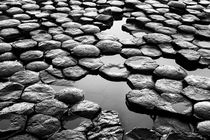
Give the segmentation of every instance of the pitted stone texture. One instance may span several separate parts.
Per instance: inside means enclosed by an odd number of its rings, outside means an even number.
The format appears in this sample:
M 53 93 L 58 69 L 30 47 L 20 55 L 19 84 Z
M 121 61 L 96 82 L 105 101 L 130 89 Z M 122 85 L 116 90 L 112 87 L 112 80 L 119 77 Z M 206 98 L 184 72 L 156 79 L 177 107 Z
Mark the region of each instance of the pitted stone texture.
M 19 71 L 23 70 L 23 66 L 20 62 L 14 61 L 3 61 L 5 62 L 0 62 L 0 77 L 7 77 L 11 76 L 15 73 Z
M 0 101 L 15 101 L 19 99 L 20 99 L 20 97 L 23 91 L 24 87 L 24 86 L 18 83 L 14 82 L 8 82 L 4 83 L 0 83 Z
M 158 76 L 161 77 L 169 78 L 171 79 L 180 80 L 184 79 L 187 75 L 187 72 L 181 67 L 177 67 L 169 65 L 161 65 L 163 66 L 158 66 L 154 71 L 153 73 Z
M 141 56 L 136 56 L 128 58 L 125 62 L 125 65 L 133 70 L 139 71 L 139 72 L 143 71 L 144 73 L 144 71 L 148 72 L 148 71 L 150 72 L 156 69 L 157 66 L 158 68 L 158 64 L 155 62 L 157 61 L 155 61 L 149 57 Z
M 27 123 L 26 131 L 30 133 L 38 136 L 44 138 L 46 138 L 52 135 L 60 129 L 60 124 L 59 120 L 53 117 L 46 115 L 41 114 L 37 114 L 35 115 L 30 118 L 29 119 Z
M 64 102 L 64 103 L 72 105 L 81 101 L 84 100 L 84 94 L 83 90 L 79 89 L 75 87 L 67 87 L 69 88 L 65 88 L 61 90 L 56 94 L 55 98 L 60 101 Z
M 160 79 L 156 81 L 155 85 L 155 89 L 162 93 L 166 92 L 167 94 L 167 92 L 172 93 L 181 93 L 183 88 L 183 85 L 181 81 L 174 80 L 170 79 Z
M 184 78 L 186 79 L 184 79 L 186 83 L 192 86 L 198 87 L 199 88 L 208 89 L 209 91 L 210 87 L 210 78 L 201 76 L 189 75 L 186 77 Z
M 26 88 L 25 89 L 21 97 L 21 99 L 22 99 L 29 102 L 36 102 L 34 103 L 40 102 L 47 99 L 51 99 L 53 98 L 55 94 L 55 90 L 51 87 L 50 86 L 45 84 L 41 84 L 37 83 L 37 84 L 32 85 Z
M 93 102 L 86 100 L 84 100 L 74 105 L 69 109 L 69 113 L 73 113 L 80 116 L 85 118 L 92 119 L 96 117 L 100 112 L 101 111 L 101 107 L 97 104 Z

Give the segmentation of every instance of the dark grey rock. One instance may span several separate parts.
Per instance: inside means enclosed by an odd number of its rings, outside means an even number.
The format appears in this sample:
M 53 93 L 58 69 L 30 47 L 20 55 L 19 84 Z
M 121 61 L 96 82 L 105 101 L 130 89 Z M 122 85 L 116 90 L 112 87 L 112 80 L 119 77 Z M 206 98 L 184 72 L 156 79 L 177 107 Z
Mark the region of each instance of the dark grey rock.
M 79 66 L 75 66 L 71 67 L 68 67 L 63 69 L 63 75 L 67 78 L 74 80 L 78 80 L 87 75 L 88 71 Z
M 191 125 L 186 122 L 187 121 L 177 119 L 170 117 L 171 118 L 167 117 L 163 117 L 157 116 L 157 117 L 154 122 L 153 129 L 161 134 L 169 134 L 171 131 L 179 133 L 185 133 L 190 132 L 192 131 L 190 126 Z
M 66 50 L 70 51 L 75 47 L 81 44 L 77 41 L 73 40 L 66 40 L 68 41 L 64 41 L 62 44 L 62 48 Z
M 20 34 L 19 30 L 15 28 L 3 28 L 5 29 L 1 29 L 0 32 L 0 36 L 6 39 L 10 39 L 17 38 Z
M 93 120 L 94 127 L 88 131 L 87 135 L 89 140 L 100 139 L 114 139 L 118 140 L 122 139 L 124 131 L 121 125 L 120 119 L 118 113 L 114 111 L 110 110 L 103 110 L 99 116 Z
M 47 99 L 51 99 L 54 98 L 55 92 L 55 90 L 51 87 L 50 86 L 45 84 L 40 84 L 39 83 L 29 86 L 26 88 L 25 89 L 21 97 L 22 100 L 30 102 L 40 102 Z
M 171 44 L 159 44 L 158 46 L 163 53 L 163 54 L 168 55 L 175 55 L 176 53 L 176 52 Z
M 82 29 L 84 33 L 89 34 L 94 34 L 100 32 L 100 28 L 94 25 L 89 24 L 83 25 L 79 28 Z
M 21 135 L 17 135 L 10 138 L 7 140 L 39 140 L 39 139 L 29 134 L 21 134 L 23 135 L 19 134 Z
M 80 65 L 90 70 L 95 71 L 93 70 L 98 70 L 100 67 L 104 65 L 102 61 L 98 58 L 83 58 L 78 60 L 80 61 L 78 62 L 79 64 Z
M 60 132 L 55 133 L 54 135 L 49 138 L 49 140 L 86 140 L 86 138 L 84 134 L 80 132 L 73 130 L 67 129 L 69 130 L 63 130 Z
M 4 19 L 6 20 L 1 20 L 0 23 L 0 27 L 2 28 L 13 27 L 17 27 L 20 23 L 20 21 L 16 19 Z
M 155 84 L 153 80 L 151 75 L 134 74 L 131 74 L 127 79 L 130 83 L 133 88 L 138 89 L 148 88 L 149 89 L 153 89 Z
M 35 115 L 30 118 L 29 119 L 27 123 L 26 131 L 30 133 L 38 136 L 44 138 L 46 138 L 52 135 L 60 129 L 60 124 L 59 120 L 53 117 L 46 115 L 41 114 L 37 114 Z
M 43 56 L 43 52 L 38 50 L 30 50 L 25 52 L 21 54 L 20 53 L 20 58 L 22 61 L 29 62 L 41 59 Z
M 30 115 L 30 114 L 34 113 L 34 103 L 22 102 L 20 103 L 16 103 L 10 106 L 6 107 L 0 111 L 0 114 L 6 114 L 13 113 L 22 115 L 22 114 L 26 115 Z
M 170 93 L 181 93 L 183 86 L 182 82 L 177 80 L 167 79 L 160 79 L 156 81 L 155 85 L 155 89 L 159 91 L 160 92 L 165 93 L 163 92 Z
M 200 88 L 206 89 L 210 89 L 210 78 L 202 76 L 188 75 L 188 76 L 184 78 L 186 79 L 184 79 L 187 84 L 193 86 Z
M 191 49 L 182 49 L 180 50 L 176 53 L 180 55 L 189 61 L 198 61 L 200 57 L 200 56 L 199 52 Z
M 125 139 L 128 140 L 144 139 L 147 140 L 145 139 L 150 140 L 159 140 L 160 138 L 160 134 L 159 134 L 153 130 L 150 130 L 146 128 L 135 128 L 125 134 Z
M 187 73 L 182 67 L 178 67 L 169 65 L 161 65 L 163 66 L 158 66 L 154 71 L 153 73 L 158 76 L 161 77 L 169 78 L 171 79 L 180 80 L 184 79 L 187 75 Z
M 120 53 L 122 56 L 127 58 L 135 56 L 141 56 L 142 54 L 141 50 L 136 48 L 124 48 L 120 51 L 122 52 Z
M 210 100 L 210 90 L 206 90 L 201 88 L 198 88 L 194 86 L 188 86 L 184 88 L 182 94 L 183 94 L 188 97 L 188 98 L 193 100 L 198 101 Z
M 23 132 L 24 130 L 27 119 L 27 117 L 22 115 L 14 114 L 2 114 L 4 115 L 0 115 L 0 124 L 1 126 L 4 125 L 4 127 L 1 127 L 0 131 L 1 139 L 7 139 L 13 135 L 20 132 Z
M 181 49 L 192 49 L 197 50 L 198 48 L 199 47 L 187 41 L 179 39 L 175 39 L 174 41 L 173 39 L 173 42 L 176 46 L 177 47 Z
M 69 88 L 65 88 L 56 93 L 55 98 L 58 100 L 63 102 L 67 104 L 71 104 L 72 105 L 77 103 L 83 100 L 84 100 L 84 94 L 83 90 L 73 87 L 67 87 Z
M 96 37 L 93 35 L 83 35 L 81 36 L 75 37 L 74 40 L 78 41 L 83 44 L 95 44 L 97 41 Z
M 74 66 L 77 64 L 77 60 L 72 57 L 68 56 L 59 56 L 55 58 L 52 60 L 52 65 L 54 65 L 56 67 L 64 68 Z
M 143 55 L 148 56 L 154 58 L 160 57 L 162 54 L 162 53 L 157 46 L 151 45 L 144 45 L 140 47 L 140 49 Z
M 92 119 L 98 116 L 101 111 L 101 107 L 97 104 L 93 102 L 86 100 L 84 100 L 74 105 L 69 109 L 69 113 L 71 114 L 72 113 L 85 118 Z
M 96 44 L 96 48 L 97 46 L 100 50 L 102 54 L 116 54 L 120 53 L 122 48 L 122 44 L 116 41 L 108 40 L 102 40 L 100 41 Z
M 37 23 L 23 23 L 19 25 L 18 26 L 18 27 L 20 30 L 28 32 L 36 29 L 40 27 L 41 26 Z
M 0 43 L 0 53 L 10 52 L 12 49 L 12 48 L 11 44 L 7 43 L 2 43 L 4 42 Z
M 146 71 L 146 72 L 150 71 L 150 72 L 154 70 L 157 66 L 158 68 L 158 64 L 155 62 L 157 61 L 155 61 L 149 57 L 141 56 L 136 56 L 128 58 L 125 62 L 125 65 L 133 70 L 140 71 Z
M 78 56 L 79 57 L 98 57 L 100 53 L 100 51 L 96 46 L 92 45 L 87 45 L 83 44 L 85 45 L 81 45 L 75 46 L 75 47 L 71 49 L 71 53 L 74 55 Z
M 54 49 L 58 49 L 61 48 L 61 42 L 53 40 L 45 40 L 47 41 L 43 41 L 38 44 L 38 46 L 41 50 L 46 51 Z
M 25 69 L 38 72 L 39 71 L 47 69 L 49 66 L 50 65 L 43 61 L 35 61 L 28 63 L 25 67 Z
M 62 49 L 53 49 L 48 51 L 47 51 L 45 55 L 45 58 L 49 59 L 53 59 L 60 56 L 69 56 L 70 54 L 70 53 Z
M 5 52 L 7 53 L 0 54 L 0 59 L 1 63 L 3 61 L 10 61 L 17 60 L 17 58 L 15 54 L 11 52 Z
M 100 66 L 99 72 L 101 72 L 101 74 L 108 78 L 115 80 L 125 80 L 128 76 L 130 72 L 128 71 L 124 65 L 117 64 L 113 64 L 109 63 L 110 64 L 106 64 L 101 67 Z
M 31 49 L 37 46 L 37 42 L 31 39 L 22 39 L 24 40 L 20 40 L 16 41 L 12 44 L 13 48 L 23 50 Z
M 15 73 L 19 71 L 23 70 L 23 65 L 20 63 L 16 61 L 2 61 L 4 62 L 0 62 L 0 77 L 7 77 L 11 76 Z
M 66 110 L 67 112 L 68 106 L 62 102 L 59 101 L 55 99 L 45 99 L 47 100 L 43 100 L 43 101 L 36 104 L 35 107 L 35 112 L 39 114 L 42 114 L 56 117 L 60 118 L 65 112 Z
M 3 101 L 14 101 L 20 99 L 20 97 L 24 88 L 24 86 L 18 83 L 12 82 L 8 82 L 4 83 L 1 83 L 0 86 L 0 100 Z
M 150 33 L 148 34 L 143 36 L 143 37 L 147 43 L 160 44 L 166 43 L 170 43 L 172 40 L 172 38 L 170 36 L 159 33 Z
M 210 116 L 210 102 L 208 101 L 201 101 L 203 102 L 199 102 L 195 104 L 194 105 L 194 115 L 199 118 L 206 120 L 209 120 Z

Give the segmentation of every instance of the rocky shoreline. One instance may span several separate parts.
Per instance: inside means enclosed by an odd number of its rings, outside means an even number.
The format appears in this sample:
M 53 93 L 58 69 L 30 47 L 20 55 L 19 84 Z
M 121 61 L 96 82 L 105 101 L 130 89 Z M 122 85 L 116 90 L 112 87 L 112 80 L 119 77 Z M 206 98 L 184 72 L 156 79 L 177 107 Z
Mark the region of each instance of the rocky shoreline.
M 2 0 L 0 4 L 0 128 L 0 140 L 40 140 L 44 139 L 55 140 L 65 140 L 70 139 L 87 140 L 136 140 L 140 139 L 155 140 L 207 140 L 210 136 L 210 78 L 202 76 L 188 74 L 188 70 L 199 68 L 210 68 L 210 10 L 209 12 L 210 2 L 206 0 L 140 0 L 90 0 L 86 1 L 78 0 Z M 85 94 L 82 89 L 74 87 L 73 83 L 83 78 L 89 74 L 95 74 L 112 81 L 125 81 L 132 88 L 128 93 L 124 93 L 127 107 L 132 111 L 151 115 L 154 122 L 152 129 L 138 128 L 125 132 L 120 120 L 120 116 L 115 110 L 105 110 L 97 103 L 85 99 Z M 126 24 L 122 25 L 122 30 L 131 34 L 132 38 L 122 40 L 115 36 L 106 33 L 106 29 L 110 28 L 114 21 L 121 19 L 126 16 Z M 103 63 L 100 58 L 106 55 L 110 56 L 119 54 L 126 59 L 123 64 Z M 158 65 L 156 59 L 162 57 L 170 58 L 178 60 L 182 66 L 164 65 Z M 74 129 L 69 129 L 67 124 L 77 117 L 86 119 Z M 52 85 L 67 87 L 57 91 L 53 90 Z

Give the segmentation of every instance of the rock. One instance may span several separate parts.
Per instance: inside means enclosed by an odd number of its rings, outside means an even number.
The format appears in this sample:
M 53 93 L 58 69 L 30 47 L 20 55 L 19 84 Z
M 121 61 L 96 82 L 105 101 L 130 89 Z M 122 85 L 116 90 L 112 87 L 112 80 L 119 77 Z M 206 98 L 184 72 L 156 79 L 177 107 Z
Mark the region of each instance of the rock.
M 126 101 L 127 101 L 129 106 L 133 107 L 137 107 L 138 109 L 138 111 L 144 111 L 141 109 L 148 110 L 154 110 L 157 106 L 160 109 L 170 110 L 171 109 L 170 104 L 166 102 L 161 98 L 159 94 L 158 94 L 153 90 L 147 89 L 145 88 L 141 90 L 133 90 L 127 93 L 126 96 Z
M 95 44 L 97 41 L 96 37 L 92 35 L 84 35 L 76 37 L 73 39 L 76 41 L 78 41 L 83 44 Z
M 7 77 L 11 76 L 15 73 L 19 71 L 23 70 L 23 65 L 20 63 L 16 61 L 2 61 L 4 62 L 0 62 L 0 77 Z
M 155 62 L 157 61 L 155 61 L 149 57 L 141 56 L 136 56 L 128 58 L 125 62 L 125 65 L 133 70 L 134 70 L 142 72 L 149 72 L 153 71 L 157 66 L 158 68 L 158 64 Z
M 206 40 L 195 40 L 197 39 L 193 40 L 193 44 L 197 45 L 198 47 L 206 49 L 210 49 L 209 45 L 210 43 L 210 41 Z
M 21 97 L 22 99 L 22 100 L 30 102 L 35 102 L 37 103 L 47 99 L 52 99 L 54 97 L 55 93 L 54 89 L 48 85 L 44 84 L 40 84 L 39 83 L 29 86 L 26 88 L 25 89 Z
M 12 82 L 7 82 L 5 83 L 0 83 L 0 100 L 3 101 L 14 101 L 19 99 L 21 95 L 24 88 L 24 86 L 18 83 Z
M 204 140 L 204 138 L 198 134 L 196 133 L 186 132 L 188 133 L 172 133 L 168 135 L 166 140 Z
M 72 105 L 77 103 L 83 100 L 84 100 L 84 94 L 83 90 L 79 89 L 75 87 L 67 87 L 69 88 L 65 88 L 59 91 L 55 96 L 56 99 L 65 103 L 68 104 Z
M 19 83 L 25 85 L 31 85 L 35 83 L 39 82 L 39 73 L 28 70 L 22 70 L 24 71 L 20 71 L 15 73 L 10 77 L 10 81 Z
M 116 54 L 120 53 L 122 48 L 122 44 L 116 41 L 108 40 L 102 40 L 100 41 L 96 44 L 96 48 L 97 46 L 100 50 L 102 54 Z
M 209 138 L 210 134 L 209 136 L 210 128 L 210 121 L 208 120 L 200 122 L 199 122 L 197 126 L 198 131 L 201 135 L 208 136 Z
M 31 39 L 22 39 L 24 40 L 20 40 L 13 42 L 12 47 L 13 45 L 13 48 L 20 50 L 26 50 L 31 49 L 37 46 L 37 42 Z
M 32 103 L 22 102 L 20 103 L 16 103 L 1 110 L 0 113 L 1 114 L 6 114 L 13 113 L 23 115 L 29 115 L 33 113 L 34 113 L 34 104 Z
M 79 64 L 80 65 L 88 69 L 93 71 L 97 70 L 102 66 L 104 65 L 102 61 L 98 58 L 83 58 L 78 60 L 80 61 L 78 62 Z
M 15 28 L 4 28 L 6 29 L 1 29 L 0 32 L 0 36 L 6 39 L 12 39 L 17 38 L 20 34 L 19 30 Z
M 136 48 L 123 48 L 121 51 L 121 55 L 126 58 L 132 57 L 135 56 L 141 56 L 142 54 L 141 50 Z
M 178 114 L 186 115 L 187 116 L 191 116 L 192 114 L 192 103 L 190 101 L 180 94 L 174 93 L 162 93 L 161 95 L 162 99 L 163 99 L 167 102 L 169 102 L 172 109 L 171 108 L 170 112 Z
M 188 41 L 190 42 L 193 41 L 195 37 L 193 36 L 195 35 L 184 33 L 178 33 L 171 36 L 175 39 L 181 40 Z
M 66 34 L 70 36 L 77 36 L 85 34 L 84 33 L 81 29 L 77 28 L 67 28 L 65 31 Z
M 108 40 L 117 41 L 118 39 L 116 36 L 109 34 L 103 31 L 100 32 L 95 34 L 98 39 L 101 40 Z M 108 14 L 108 16 L 109 16 L 109 15 Z
M 69 67 L 74 66 L 77 64 L 77 60 L 72 57 L 68 56 L 59 56 L 57 57 L 52 60 L 52 64 L 56 67 L 65 68 Z
M 154 58 L 160 57 L 162 54 L 162 53 L 159 49 L 159 48 L 153 45 L 145 45 L 141 46 L 141 49 L 140 49 L 143 55 L 148 56 Z
M 83 25 L 79 28 L 82 29 L 84 33 L 89 34 L 94 34 L 100 32 L 100 28 L 94 25 L 89 24 Z
M 177 48 L 178 47 L 180 49 L 190 49 L 197 50 L 198 48 L 199 47 L 187 41 L 179 39 L 175 39 L 174 41 L 173 39 L 174 46 L 175 44 Z
M 193 86 L 200 88 L 206 89 L 210 89 L 210 78 L 201 76 L 189 75 L 186 77 L 184 78 L 186 79 L 184 79 L 187 84 Z
M 125 134 L 125 139 L 128 140 L 132 140 L 141 139 L 145 140 L 143 139 L 148 140 L 158 140 L 160 139 L 160 135 L 156 132 L 154 130 L 150 130 L 146 128 L 135 128 Z
M 79 57 L 98 57 L 100 53 L 100 50 L 96 47 L 93 45 L 79 45 L 77 46 L 72 49 L 71 48 L 71 52 L 74 56 L 75 55 Z
M 183 94 L 189 98 L 190 99 L 195 101 L 199 101 L 210 100 L 210 90 L 206 90 L 201 88 L 198 88 L 194 86 L 188 86 L 184 88 L 182 94 Z
M 88 71 L 79 66 L 74 66 L 72 67 L 68 67 L 63 69 L 63 74 L 65 77 L 73 80 L 77 80 L 81 79 L 81 78 L 86 76 L 88 72 Z
M 161 65 L 163 66 L 158 66 L 154 71 L 153 73 L 158 76 L 161 77 L 169 78 L 171 79 L 180 80 L 184 79 L 187 75 L 187 73 L 182 67 L 178 67 L 169 65 Z
M 103 110 L 99 116 L 93 120 L 94 127 L 88 131 L 87 135 L 89 140 L 100 139 L 122 139 L 124 131 L 121 125 L 120 119 L 118 113 L 114 111 L 110 110 Z
M 130 84 L 131 84 L 132 88 L 137 89 L 142 89 L 144 88 L 153 89 L 155 84 L 153 80 L 151 75 L 135 74 L 131 74 L 127 79 Z
M 186 4 L 180 1 L 170 1 L 168 4 L 169 7 L 181 9 L 185 9 L 186 5 Z
M 37 114 L 42 114 L 56 117 L 60 118 L 65 112 L 66 110 L 67 112 L 68 106 L 62 102 L 59 101 L 55 99 L 45 99 L 47 100 L 43 100 L 43 101 L 36 104 L 35 107 L 35 112 L 39 113 Z
M 20 23 L 20 21 L 16 19 L 4 19 L 6 20 L 1 20 L 0 23 L 0 28 L 14 27 L 17 27 Z
M 40 27 L 41 26 L 37 23 L 23 23 L 19 25 L 18 24 L 18 28 L 22 30 L 23 31 L 28 32 L 36 29 Z
M 156 81 L 155 85 L 155 89 L 162 93 L 162 92 L 166 92 L 167 94 L 167 92 L 172 93 L 181 93 L 183 86 L 182 82 L 180 81 L 168 79 L 160 79 Z
M 62 44 L 62 48 L 68 51 L 70 51 L 75 47 L 81 44 L 77 41 L 73 40 L 66 40 L 68 41 L 64 41 Z
M 17 57 L 11 52 L 5 52 L 7 53 L 0 54 L 0 59 L 1 63 L 3 61 L 10 61 L 17 60 Z
M 120 80 L 125 80 L 128 76 L 130 72 L 128 71 L 124 65 L 117 64 L 113 64 L 109 63 L 110 64 L 106 64 L 102 66 L 99 70 L 99 71 L 102 76 L 105 75 L 103 76 L 109 78 L 107 79 Z
M 191 132 L 191 128 L 189 123 L 188 125 L 188 122 L 184 121 L 184 120 L 172 118 L 166 117 L 157 116 L 157 117 L 154 122 L 153 129 L 161 134 L 168 134 L 172 131 L 178 133 L 184 133 Z
M 23 134 L 21 135 L 14 136 L 8 139 L 9 140 L 37 140 L 39 139 L 29 134 Z
M 62 49 L 54 49 L 47 51 L 45 55 L 45 58 L 49 60 L 51 60 L 57 57 L 62 56 L 69 56 L 70 54 L 70 53 Z
M 163 53 L 163 54 L 168 55 L 175 55 L 176 53 L 176 52 L 171 44 L 159 44 L 158 46 Z
M 84 134 L 80 132 L 73 130 L 67 129 L 69 130 L 63 130 L 60 132 L 55 133 L 54 135 L 49 138 L 49 140 L 72 140 L 76 139 L 81 140 L 86 140 L 86 138 Z
M 72 113 L 73 113 L 77 115 L 85 118 L 92 119 L 96 117 L 101 111 L 101 107 L 97 104 L 93 102 L 86 100 L 84 100 L 72 106 L 69 110 L 70 115 Z
M 20 55 L 20 59 L 25 62 L 29 62 L 38 60 L 42 58 L 43 56 L 43 52 L 38 50 L 30 50 L 25 52 L 21 54 Z
M 52 36 L 50 34 L 46 33 L 39 33 L 32 35 L 31 38 L 36 41 L 40 42 L 50 40 L 52 39 Z
M 1 101 L 0 104 L 0 110 L 1 110 L 6 107 L 10 106 L 15 103 L 12 101 Z
M 144 38 L 147 43 L 158 44 L 170 43 L 172 40 L 172 38 L 170 36 L 159 33 L 150 33 L 148 34 L 143 36 L 143 40 Z
M 36 72 L 47 69 L 49 66 L 46 62 L 42 61 L 34 61 L 29 63 L 24 67 L 28 70 L 35 71 L 36 71 Z
M 199 52 L 191 49 L 182 49 L 178 51 L 177 54 L 178 54 L 189 61 L 194 61 L 194 62 L 199 60 L 200 56 L 200 54 L 198 53 Z
M 1 54 L 6 52 L 10 52 L 12 50 L 12 46 L 8 43 L 0 43 L 0 52 Z
M 199 118 L 206 120 L 209 120 L 210 116 L 210 102 L 208 101 L 201 101 L 203 102 L 199 102 L 195 104 L 194 105 L 194 115 Z
M 59 130 L 61 126 L 60 127 L 60 123 L 59 120 L 53 117 L 46 115 L 41 114 L 37 114 L 35 115 L 30 118 L 29 119 L 27 123 L 26 131 L 30 133 L 38 136 L 42 138 L 46 138 L 52 135 Z
M 50 50 L 57 49 L 61 48 L 61 42 L 53 40 L 47 40 L 39 42 L 38 46 L 41 50 L 46 51 Z
M 14 114 L 2 114 L 4 115 L 0 115 L 0 131 L 1 139 L 7 139 L 13 135 L 17 133 L 19 133 L 23 131 L 24 131 L 25 126 L 27 119 L 28 118 L 22 115 Z

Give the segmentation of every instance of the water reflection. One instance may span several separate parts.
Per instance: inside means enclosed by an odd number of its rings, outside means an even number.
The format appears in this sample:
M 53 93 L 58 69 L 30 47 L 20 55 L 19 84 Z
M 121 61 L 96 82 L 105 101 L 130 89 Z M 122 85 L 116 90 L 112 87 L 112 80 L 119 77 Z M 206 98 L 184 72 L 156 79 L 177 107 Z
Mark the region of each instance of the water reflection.
M 111 28 L 104 31 L 105 33 L 114 35 L 115 36 L 119 39 L 121 40 L 125 39 L 129 39 L 133 38 L 133 36 L 127 32 L 123 31 L 122 30 L 121 28 L 123 24 L 126 24 L 126 20 L 128 20 L 126 18 L 122 18 L 122 20 L 116 21 L 114 21 L 112 26 Z
M 112 109 L 118 112 L 125 130 L 127 131 L 135 127 L 152 128 L 153 121 L 152 120 L 148 115 L 140 114 L 135 113 L 131 111 L 129 111 L 125 103 L 125 94 L 129 91 L 131 90 L 126 83 L 127 82 L 114 82 L 106 80 L 99 76 L 93 75 L 89 75 L 74 84 L 76 85 L 75 86 L 84 90 L 86 94 L 85 93 L 85 98 L 100 104 L 100 106 L 104 109 Z

